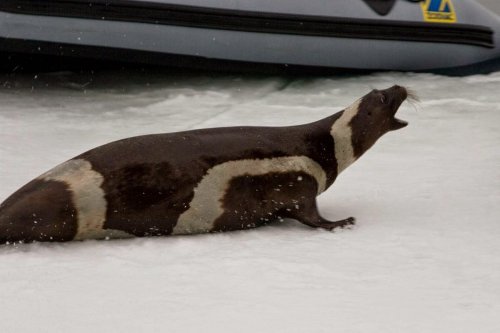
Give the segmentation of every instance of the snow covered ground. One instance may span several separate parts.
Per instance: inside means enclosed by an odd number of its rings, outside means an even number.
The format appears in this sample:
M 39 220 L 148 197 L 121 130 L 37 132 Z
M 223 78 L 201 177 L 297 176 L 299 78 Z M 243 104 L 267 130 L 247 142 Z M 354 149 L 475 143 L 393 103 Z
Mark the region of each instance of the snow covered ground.
M 320 210 L 329 219 L 357 216 L 357 225 L 351 230 L 332 232 L 311 229 L 291 221 L 249 231 L 207 235 L 125 240 L 0 246 L 0 332 L 9 332 L 335 332 L 500 332 L 500 74 L 454 78 L 425 74 L 392 73 L 319 79 L 302 79 L 168 74 L 164 73 L 104 72 L 93 75 L 58 74 L 2 76 L 0 95 L 0 201 L 28 181 L 57 164 L 88 149 L 113 140 L 141 134 L 230 125 L 289 125 L 312 121 L 336 112 L 373 88 L 385 88 L 396 83 L 414 88 L 423 100 L 417 108 L 405 104 L 398 116 L 410 122 L 410 127 L 386 135 L 368 153 L 340 176 L 332 188 L 320 197 Z

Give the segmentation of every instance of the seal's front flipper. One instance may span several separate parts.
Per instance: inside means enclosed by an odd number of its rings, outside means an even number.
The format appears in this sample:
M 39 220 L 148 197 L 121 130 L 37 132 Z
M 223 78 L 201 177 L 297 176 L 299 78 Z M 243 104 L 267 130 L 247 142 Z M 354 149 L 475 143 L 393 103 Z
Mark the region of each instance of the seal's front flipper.
M 332 222 L 324 219 L 320 222 L 314 225 L 308 224 L 309 225 L 313 227 L 323 228 L 324 229 L 328 230 L 332 230 L 336 228 L 343 228 L 355 224 L 355 218 L 351 217 L 345 219 L 337 221 Z
M 343 228 L 355 224 L 355 218 L 351 217 L 342 220 L 336 221 L 331 221 L 327 220 L 320 216 L 317 208 L 316 201 L 312 200 L 313 201 L 307 204 L 298 205 L 298 209 L 293 212 L 293 216 L 289 217 L 296 219 L 300 222 L 311 227 L 316 228 L 322 228 L 328 230 L 332 230 L 336 228 Z

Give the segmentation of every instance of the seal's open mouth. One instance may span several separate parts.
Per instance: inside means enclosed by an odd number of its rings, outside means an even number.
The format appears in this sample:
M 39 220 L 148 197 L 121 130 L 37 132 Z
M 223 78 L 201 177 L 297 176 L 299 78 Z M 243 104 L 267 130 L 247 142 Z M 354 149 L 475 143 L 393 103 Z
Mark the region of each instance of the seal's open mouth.
M 415 101 L 418 101 L 418 98 L 414 92 L 404 87 L 399 86 L 395 86 L 391 88 L 394 95 L 394 100 L 396 101 L 396 105 L 395 105 L 393 118 L 391 120 L 391 130 L 396 130 L 407 126 L 409 122 L 396 118 L 395 116 L 399 108 L 404 101 L 408 99 Z

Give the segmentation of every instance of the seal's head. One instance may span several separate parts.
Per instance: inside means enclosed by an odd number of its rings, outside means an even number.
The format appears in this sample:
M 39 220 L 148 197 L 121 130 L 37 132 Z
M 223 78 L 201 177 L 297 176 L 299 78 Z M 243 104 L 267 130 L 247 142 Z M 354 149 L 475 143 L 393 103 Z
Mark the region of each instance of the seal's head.
M 414 96 L 405 88 L 397 85 L 384 90 L 373 90 L 358 101 L 358 106 L 356 111 L 349 124 L 352 131 L 352 142 L 355 155 L 359 156 L 371 147 L 381 136 L 390 131 L 400 129 L 408 125 L 408 123 L 395 117 L 397 111 L 402 103 L 409 97 Z

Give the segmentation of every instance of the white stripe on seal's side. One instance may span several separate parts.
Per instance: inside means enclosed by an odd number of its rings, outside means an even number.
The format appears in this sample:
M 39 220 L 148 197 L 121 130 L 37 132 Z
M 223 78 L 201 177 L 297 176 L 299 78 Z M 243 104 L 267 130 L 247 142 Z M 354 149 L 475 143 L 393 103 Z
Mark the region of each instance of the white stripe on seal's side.
M 352 129 L 349 124 L 353 117 L 357 114 L 361 100 L 358 100 L 350 106 L 346 108 L 340 118 L 335 121 L 331 129 L 331 134 L 334 140 L 335 148 L 335 157 L 337 161 L 337 174 L 339 174 L 356 160 L 352 144 Z
M 127 233 L 119 230 L 107 229 L 103 229 L 106 216 L 107 204 L 104 192 L 101 187 L 104 179 L 101 174 L 92 169 L 91 163 L 83 159 L 75 159 L 63 163 L 44 174 L 39 177 L 40 179 L 63 182 L 68 186 L 72 194 L 72 200 L 77 212 L 78 229 L 74 240 L 92 239 L 133 237 L 133 235 Z
M 305 172 L 316 179 L 318 187 L 318 194 L 324 191 L 326 187 L 326 173 L 318 163 L 306 156 L 292 156 L 290 157 L 284 157 L 264 159 L 252 159 L 233 161 L 228 162 L 217 165 L 208 170 L 206 174 L 194 190 L 194 196 L 189 205 L 190 208 L 180 216 L 174 229 L 172 234 L 184 234 L 210 232 L 216 219 L 223 214 L 222 200 L 228 189 L 230 182 L 233 178 L 246 175 L 253 176 L 257 176 L 272 173 Z

